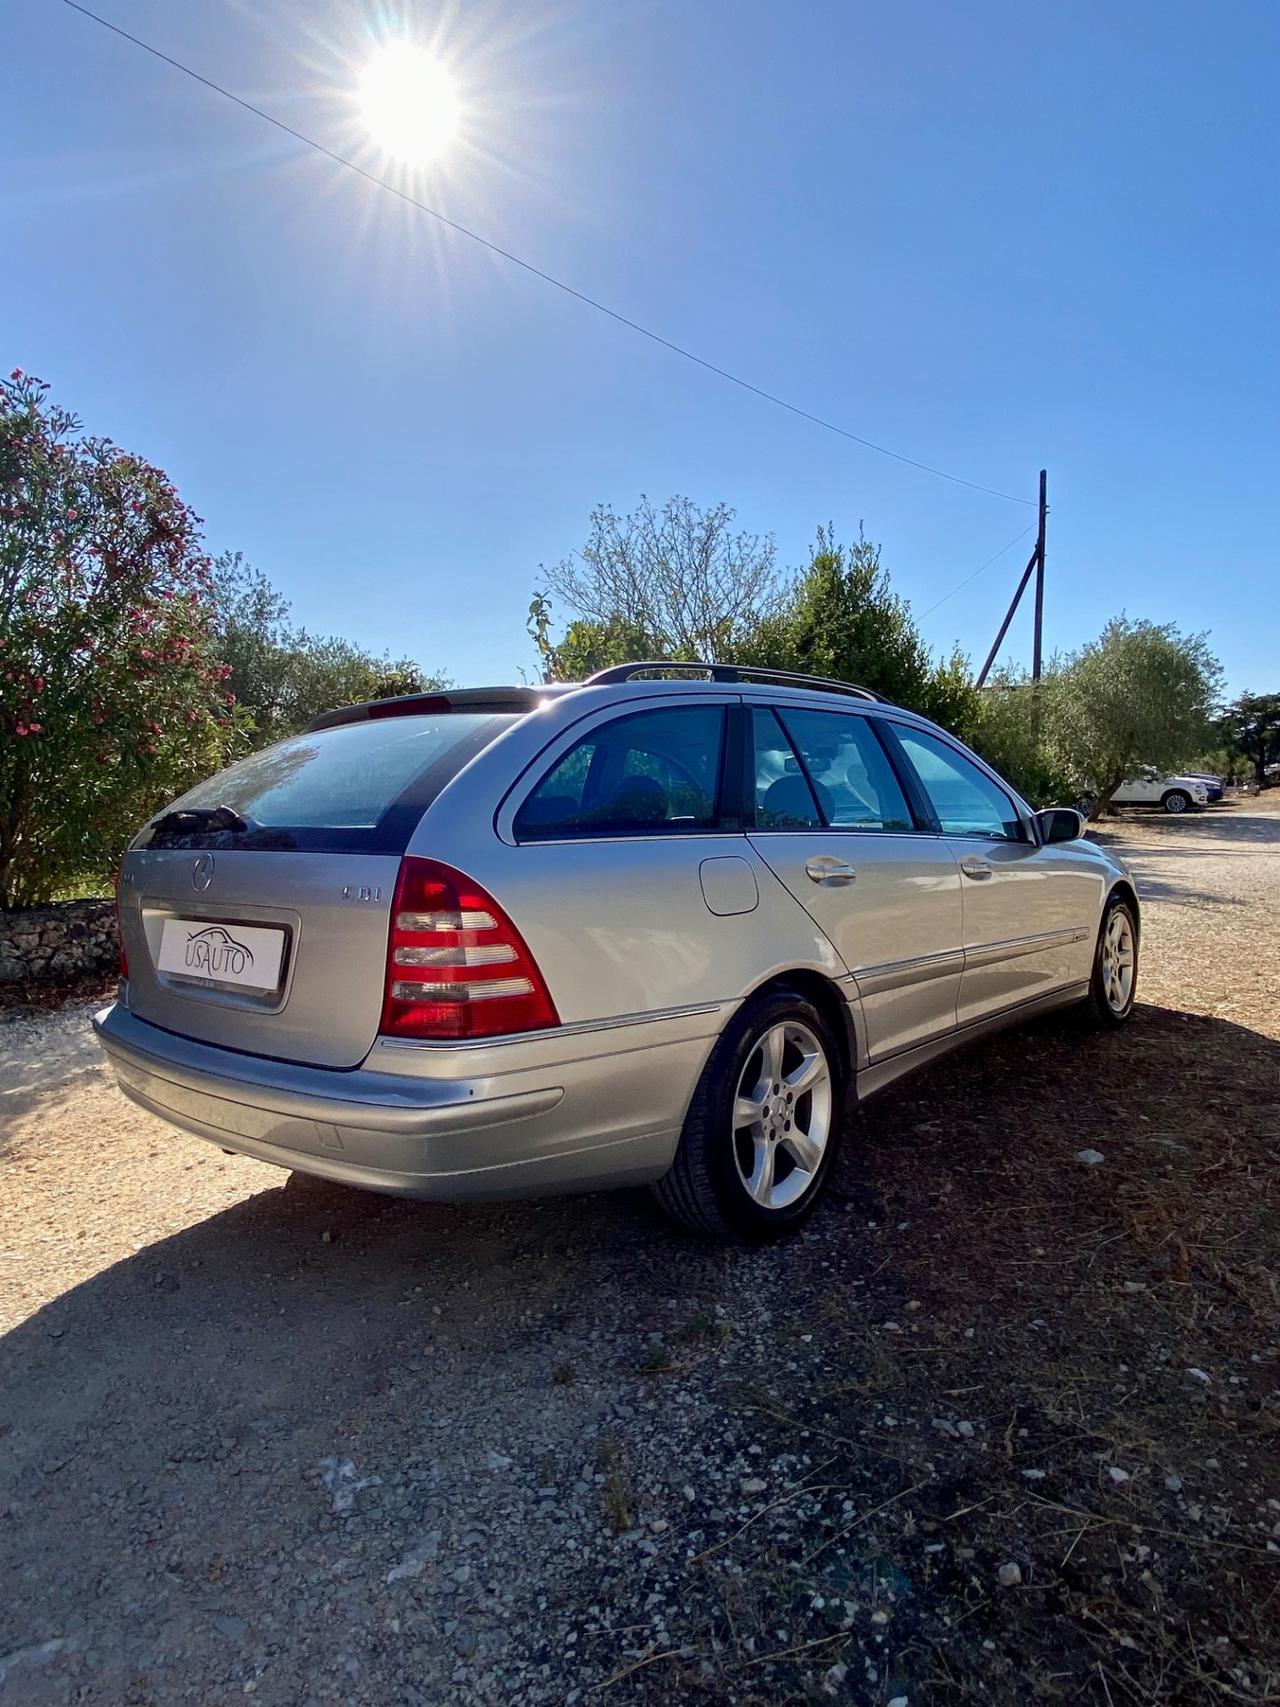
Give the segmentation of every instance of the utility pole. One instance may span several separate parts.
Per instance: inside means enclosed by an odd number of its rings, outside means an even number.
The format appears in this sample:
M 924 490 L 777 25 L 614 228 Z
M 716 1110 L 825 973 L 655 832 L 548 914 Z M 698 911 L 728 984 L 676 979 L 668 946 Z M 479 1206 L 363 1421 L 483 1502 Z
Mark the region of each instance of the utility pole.
M 1039 480 L 1039 497 L 1037 542 L 1021 577 L 992 646 L 977 678 L 977 686 L 981 689 L 989 675 L 1033 572 L 1036 576 L 1032 677 L 1034 682 L 1040 682 L 1042 671 L 1043 605 L 1047 507 L 1047 472 L 1041 469 Z
M 1047 472 L 1041 469 L 1039 477 L 1038 529 L 1036 551 L 1036 575 L 1032 677 L 1035 684 L 1040 681 L 1042 673 L 1042 652 L 1047 500 Z

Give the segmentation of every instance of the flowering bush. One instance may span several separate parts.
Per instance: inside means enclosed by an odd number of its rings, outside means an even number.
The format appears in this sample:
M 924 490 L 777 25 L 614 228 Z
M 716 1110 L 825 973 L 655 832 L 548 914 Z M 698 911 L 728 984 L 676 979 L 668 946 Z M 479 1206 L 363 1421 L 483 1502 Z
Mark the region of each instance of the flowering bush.
M 240 740 L 237 717 L 212 641 L 211 567 L 195 516 L 160 470 L 102 438 L 86 436 L 75 416 L 49 400 L 47 386 L 17 370 L 0 384 L 0 906 L 41 903 L 72 882 L 108 882 L 130 833 L 160 803 L 221 764 Z

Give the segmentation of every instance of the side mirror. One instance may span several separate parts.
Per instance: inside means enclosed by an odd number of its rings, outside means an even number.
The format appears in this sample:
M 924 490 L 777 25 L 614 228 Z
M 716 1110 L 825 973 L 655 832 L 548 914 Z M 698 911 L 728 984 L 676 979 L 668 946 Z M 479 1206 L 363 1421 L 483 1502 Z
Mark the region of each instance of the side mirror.
M 1042 845 L 1061 843 L 1077 840 L 1084 834 L 1085 818 L 1079 811 L 1071 808 L 1053 808 L 1037 812 L 1036 817 Z

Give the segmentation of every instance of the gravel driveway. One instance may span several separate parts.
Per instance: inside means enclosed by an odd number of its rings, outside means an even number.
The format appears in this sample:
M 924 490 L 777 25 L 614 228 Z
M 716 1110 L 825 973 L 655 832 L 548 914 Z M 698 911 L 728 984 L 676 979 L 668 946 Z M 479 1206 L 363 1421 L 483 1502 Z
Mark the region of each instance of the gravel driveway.
M 0 1703 L 299 1703 L 942 1702 L 1274 1700 L 1280 1687 L 1280 1320 L 1275 1163 L 1280 1091 L 1280 815 L 1264 800 L 1180 820 L 1128 819 L 1117 833 L 1147 899 L 1142 1008 L 1123 1036 L 1095 1036 L 1057 1018 L 976 1047 L 872 1104 L 850 1137 L 830 1204 L 800 1239 L 765 1252 L 714 1251 L 668 1230 L 642 1192 L 468 1209 L 403 1203 L 300 1180 L 170 1132 L 118 1096 L 91 1041 L 87 1005 L 0 1022 Z

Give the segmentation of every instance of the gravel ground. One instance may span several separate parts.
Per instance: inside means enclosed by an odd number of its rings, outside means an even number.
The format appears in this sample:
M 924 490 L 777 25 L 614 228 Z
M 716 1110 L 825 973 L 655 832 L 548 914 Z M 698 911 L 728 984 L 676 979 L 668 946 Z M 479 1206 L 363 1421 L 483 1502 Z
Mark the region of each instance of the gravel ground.
M 1179 821 L 1135 817 L 1106 833 L 1131 857 L 1146 899 L 1142 1007 L 1123 1035 L 1097 1036 L 1056 1018 L 971 1049 L 871 1104 L 849 1137 L 830 1203 L 801 1238 L 765 1252 L 717 1251 L 683 1240 L 636 1193 L 469 1209 L 407 1204 L 306 1182 L 172 1133 L 120 1099 L 98 1058 L 82 1000 L 56 1013 L 0 1017 L 0 1702 L 367 1704 L 642 1702 L 1213 1702 L 1280 1700 L 1280 1306 L 1275 1272 L 1280 1045 L 1280 812 L 1265 798 Z

